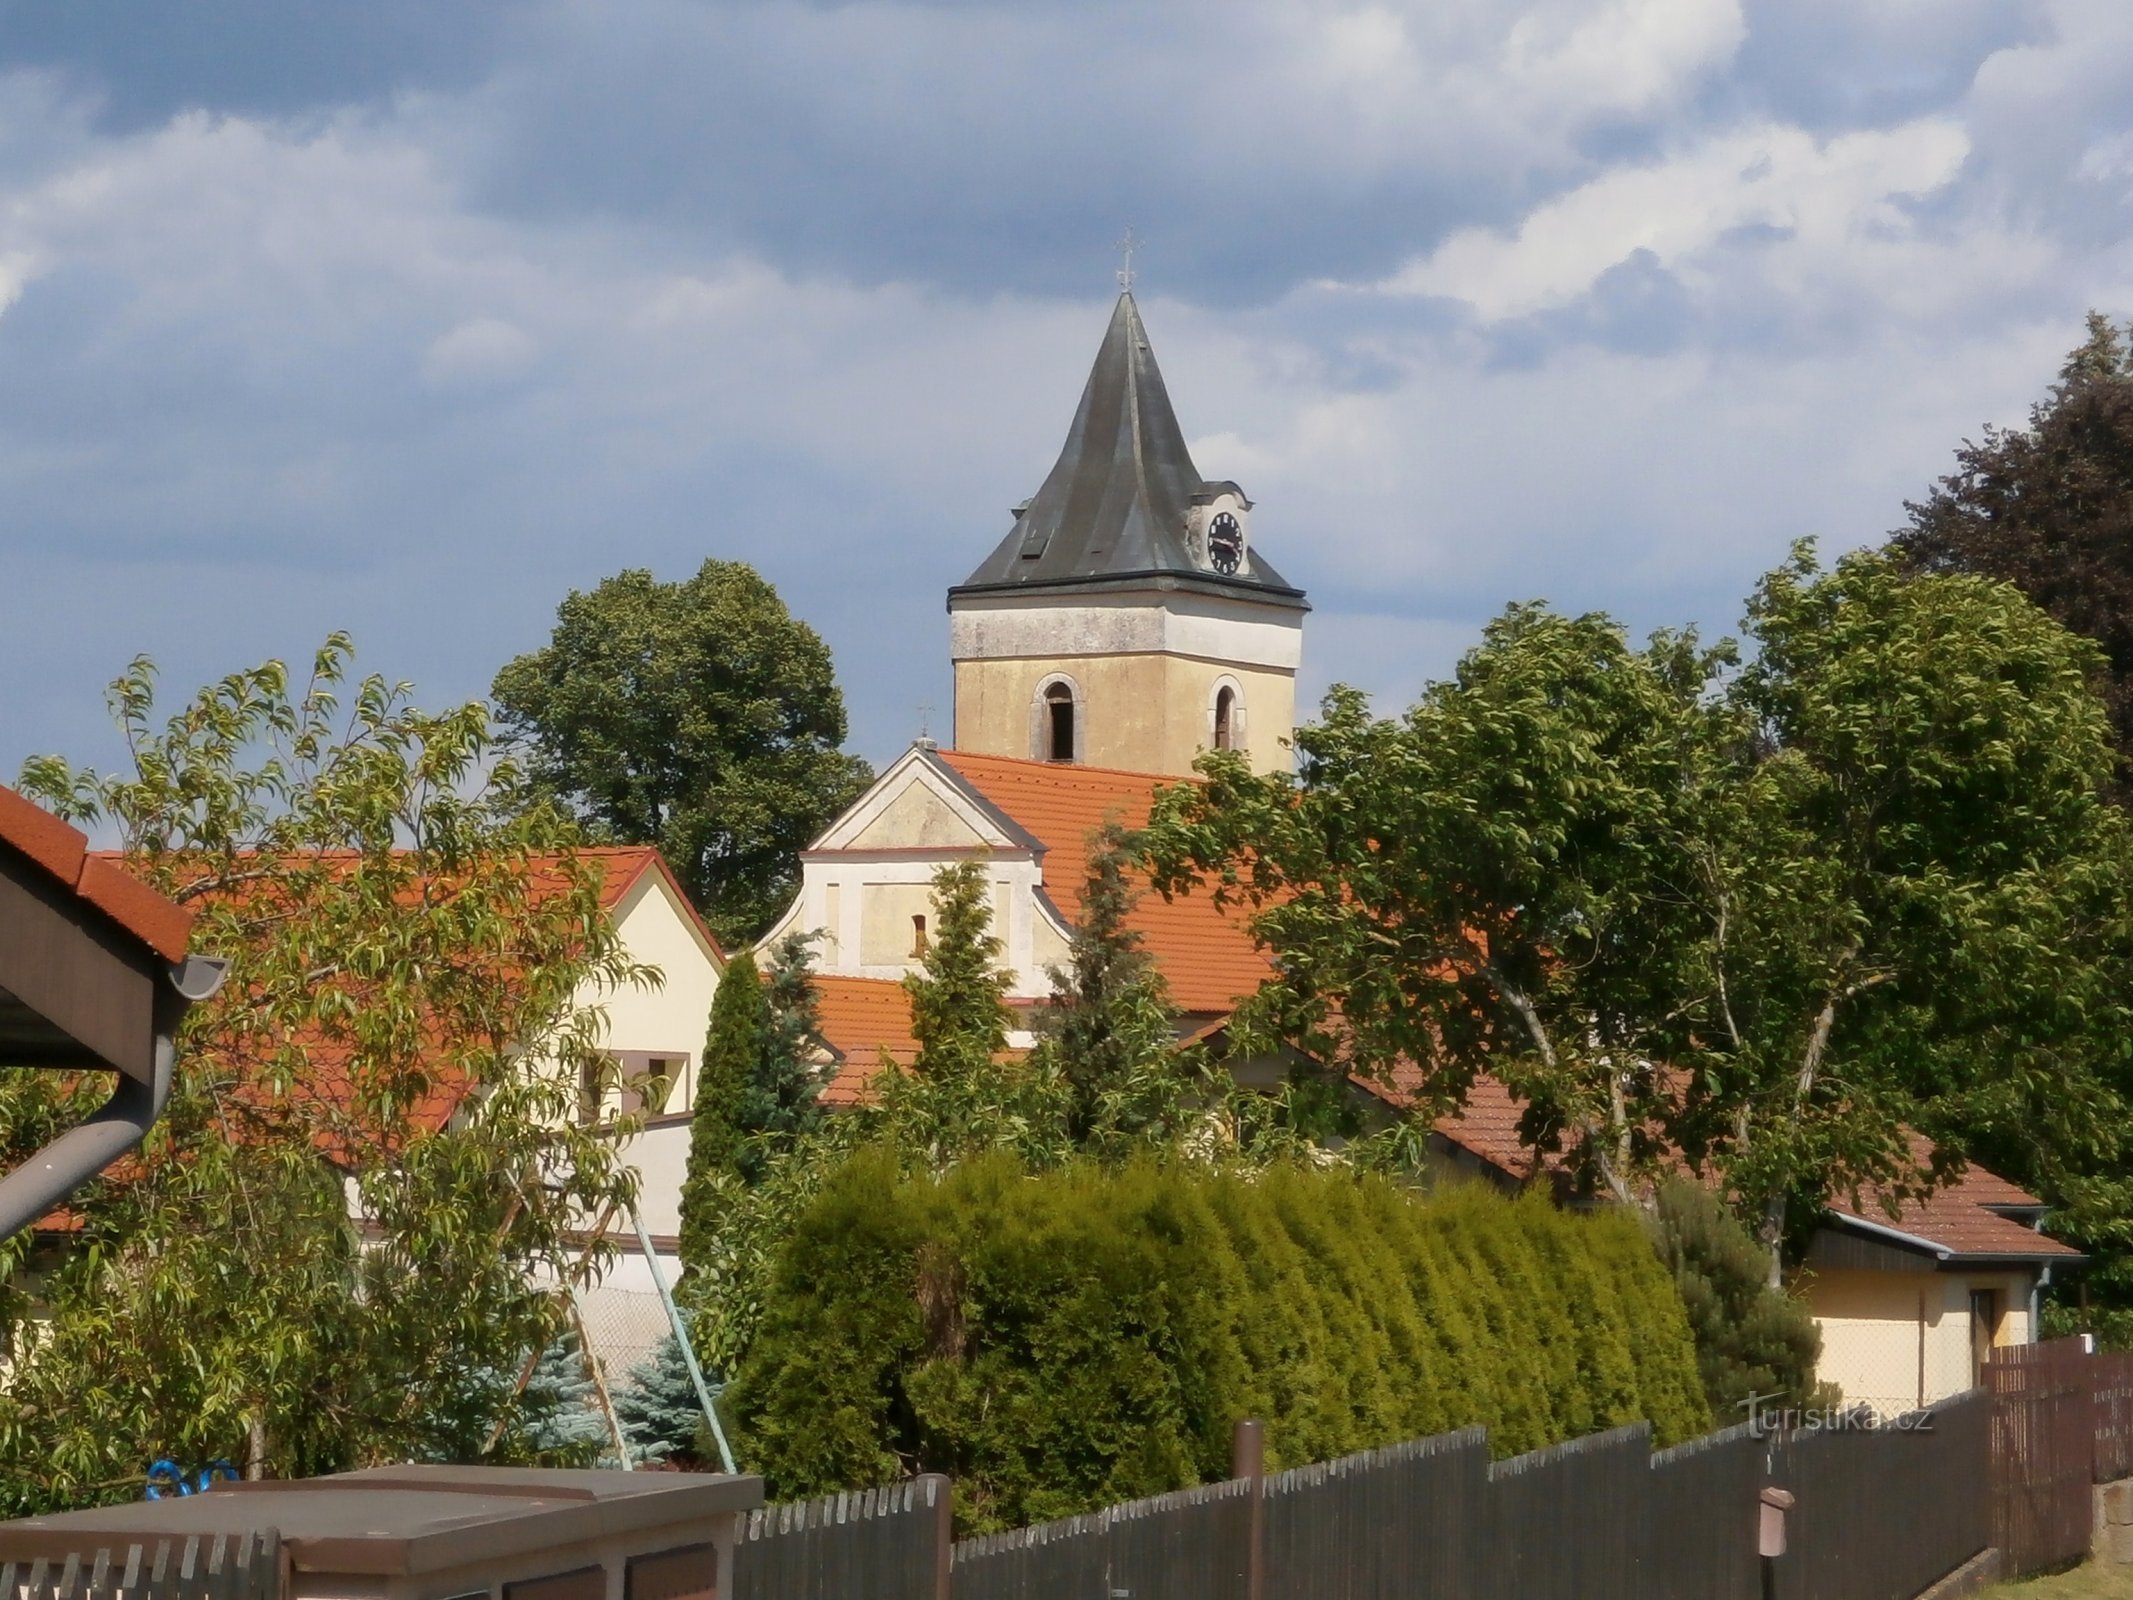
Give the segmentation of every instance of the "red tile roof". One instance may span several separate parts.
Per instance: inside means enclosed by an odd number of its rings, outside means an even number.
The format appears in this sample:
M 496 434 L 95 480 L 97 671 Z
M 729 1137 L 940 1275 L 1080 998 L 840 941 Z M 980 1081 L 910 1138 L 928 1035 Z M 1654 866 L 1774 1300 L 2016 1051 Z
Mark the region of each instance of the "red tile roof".
M 1857 1211 L 1833 1207 L 1838 1216 L 1856 1219 L 1878 1228 L 1892 1228 L 1959 1257 L 2076 1257 L 2082 1253 L 2017 1221 L 1995 1214 L 1988 1206 L 2012 1203 L 1993 1197 L 2014 1186 L 1974 1164 L 1957 1180 L 1921 1200 L 1902 1201 L 1893 1220 L 1879 1203 L 1865 1205 Z
M 0 786 L 0 840 L 17 850 L 73 894 L 92 905 L 119 928 L 169 963 L 183 959 L 195 914 L 144 885 L 103 852 L 90 852 L 85 835 L 8 787 Z
M 911 1027 L 909 997 L 900 980 L 817 974 L 814 980 L 818 999 L 818 1035 L 840 1058 L 835 1074 L 820 1093 L 821 1103 L 836 1110 L 870 1101 L 884 1053 L 899 1066 L 909 1066 L 919 1051 Z M 1012 1048 L 1000 1059 L 1020 1059 L 1025 1052 Z M 1009 1001 L 1010 1007 L 1026 1012 L 1035 1006 Z
M 601 872 L 599 905 L 612 913 L 649 871 L 656 871 L 674 886 L 676 897 L 716 952 L 719 948 L 655 846 L 588 846 L 571 852 L 576 858 L 597 863 Z M 354 1048 L 344 1040 L 328 1039 L 314 1029 L 291 1037 L 306 1053 L 307 1076 L 291 1085 L 286 1099 L 331 1107 L 347 1103 L 354 1095 L 350 1074 Z M 446 1066 L 408 1114 L 410 1126 L 427 1131 L 441 1130 L 460 1108 L 472 1086 L 463 1073 Z M 559 867 L 565 857 L 558 853 L 530 857 L 527 862 L 528 900 L 535 902 L 566 890 L 567 882 Z M 317 851 L 315 860 L 353 865 L 363 859 L 360 852 L 349 850 Z M 114 876 L 125 876 L 116 864 L 121 858 L 117 852 L 92 852 L 88 864 L 103 867 Z M 409 897 L 421 893 L 423 885 L 416 880 L 402 890 Z M 194 913 L 185 911 L 189 923 Z
M 1878 1193 L 1863 1194 L 1858 1209 L 1832 1204 L 1833 1214 L 1902 1233 L 1956 1256 L 2076 1257 L 2080 1252 L 2019 1222 L 1997 1214 L 1993 1207 L 2043 1210 L 2043 1202 L 2002 1177 L 1973 1163 L 1957 1178 L 1925 1198 L 1899 1201 L 1893 1220 Z M 1497 1080 L 1487 1074 L 1479 1075 L 1462 1110 L 1436 1119 L 1433 1125 L 1438 1134 L 1519 1182 L 1560 1164 L 1556 1156 L 1541 1156 L 1519 1140 L 1517 1126 L 1525 1106 Z M 1363 1084 L 1390 1103 L 1401 1104 L 1420 1078 L 1412 1067 L 1396 1068 L 1390 1084 Z M 1922 1163 L 1930 1160 L 1934 1146 L 1921 1135 L 1911 1136 L 1912 1155 Z
M 917 1041 L 912 1037 L 908 997 L 900 981 L 836 976 L 817 976 L 819 1034 L 841 1057 L 836 1073 L 819 1096 L 825 1106 L 841 1109 L 871 1099 L 871 1086 L 884 1053 L 901 1066 L 907 1066 L 917 1054 Z
M 1166 776 L 943 750 L 939 756 L 990 802 L 1043 844 L 1042 878 L 1045 890 L 1069 921 L 1079 918 L 1086 880 L 1088 836 L 1111 820 L 1133 828 L 1145 824 L 1157 789 L 1189 780 Z M 1241 913 L 1219 909 L 1207 894 L 1187 894 L 1168 901 L 1152 891 L 1145 893 L 1129 919 L 1161 966 L 1175 1005 L 1189 1013 L 1224 1013 L 1257 990 L 1273 969 L 1254 941 Z
M 1859 1208 L 1832 1205 L 1833 1213 L 1880 1228 L 1892 1228 L 1959 1256 L 2071 1257 L 2081 1252 L 2039 1233 L 2027 1224 L 1998 1214 L 1994 1208 L 2044 1210 L 2043 1202 L 2011 1182 L 1975 1164 L 1968 1164 L 1959 1178 L 1923 1199 L 1900 1200 L 1893 1219 L 1879 1192 L 1862 1194 Z M 1913 1158 L 1922 1164 L 1932 1159 L 1935 1146 L 1924 1135 L 1912 1134 L 1910 1141 Z

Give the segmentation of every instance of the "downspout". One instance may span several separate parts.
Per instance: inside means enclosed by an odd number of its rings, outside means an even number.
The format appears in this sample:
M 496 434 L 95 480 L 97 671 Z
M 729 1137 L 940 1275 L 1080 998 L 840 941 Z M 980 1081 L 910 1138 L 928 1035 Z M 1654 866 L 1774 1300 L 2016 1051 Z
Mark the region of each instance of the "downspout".
M 151 1082 L 120 1072 L 111 1098 L 92 1116 L 51 1143 L 0 1180 L 0 1241 L 11 1237 L 50 1213 L 66 1197 L 140 1144 L 168 1102 L 174 1070 L 177 1026 L 191 1004 L 213 996 L 224 978 L 226 962 L 191 955 L 169 972 L 176 1003 L 158 1003 Z

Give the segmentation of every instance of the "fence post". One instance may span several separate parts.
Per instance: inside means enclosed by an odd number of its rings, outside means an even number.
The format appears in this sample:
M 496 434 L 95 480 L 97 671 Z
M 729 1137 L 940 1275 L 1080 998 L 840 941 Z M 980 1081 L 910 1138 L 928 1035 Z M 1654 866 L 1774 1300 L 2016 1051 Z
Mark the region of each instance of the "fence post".
M 1264 1482 L 1265 1448 L 1265 1423 L 1255 1419 L 1243 1419 L 1235 1424 L 1232 1445 L 1232 1478 L 1250 1481 L 1245 1574 L 1245 1600 L 1263 1600 L 1265 1499 Z
M 931 1474 L 924 1480 L 934 1488 L 933 1502 L 935 1511 L 934 1600 L 951 1600 L 951 1575 L 953 1544 L 953 1479 L 945 1474 Z

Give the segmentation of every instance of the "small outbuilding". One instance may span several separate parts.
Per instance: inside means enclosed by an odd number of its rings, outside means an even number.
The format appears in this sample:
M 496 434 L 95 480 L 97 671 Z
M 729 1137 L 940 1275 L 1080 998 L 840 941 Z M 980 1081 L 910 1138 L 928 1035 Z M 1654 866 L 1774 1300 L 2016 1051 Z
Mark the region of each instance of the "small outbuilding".
M 409 1465 L 282 1483 L 220 1484 L 203 1494 L 0 1523 L 0 1563 L 79 1558 L 86 1570 L 101 1550 L 119 1567 L 130 1550 L 222 1541 L 228 1548 L 272 1533 L 281 1568 L 279 1582 L 266 1588 L 287 1600 L 708 1600 L 732 1593 L 733 1550 L 740 1517 L 763 1504 L 762 1480 L 754 1476 Z

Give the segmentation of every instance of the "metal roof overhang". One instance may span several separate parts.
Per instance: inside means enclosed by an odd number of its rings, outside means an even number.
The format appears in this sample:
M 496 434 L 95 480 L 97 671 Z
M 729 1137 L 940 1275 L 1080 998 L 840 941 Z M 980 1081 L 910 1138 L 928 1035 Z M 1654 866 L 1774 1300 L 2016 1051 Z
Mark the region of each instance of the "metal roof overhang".
M 1930 1256 L 1941 1266 L 2032 1266 L 2057 1263 L 2072 1266 L 2088 1260 L 2087 1256 L 2055 1250 L 2031 1253 L 1993 1252 L 1965 1252 L 1910 1232 L 1851 1213 L 1832 1210 L 1829 1214 L 1830 1222 L 1839 1227 L 1860 1232 L 1882 1242 Z
M 88 901 L 70 892 L 34 861 L 13 847 L 0 846 L 0 1066 L 117 1073 L 119 1082 L 107 1104 L 0 1179 L 0 1240 L 43 1217 L 84 1182 L 140 1143 L 167 1100 L 175 1056 L 175 1031 L 189 1004 L 214 992 L 222 977 L 223 963 L 192 956 L 173 967 Z

